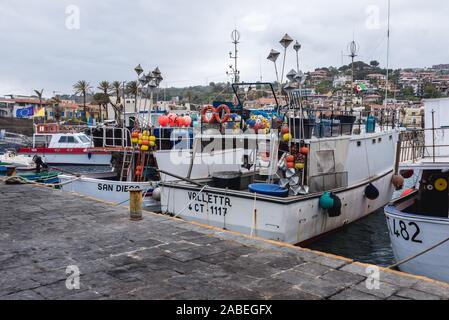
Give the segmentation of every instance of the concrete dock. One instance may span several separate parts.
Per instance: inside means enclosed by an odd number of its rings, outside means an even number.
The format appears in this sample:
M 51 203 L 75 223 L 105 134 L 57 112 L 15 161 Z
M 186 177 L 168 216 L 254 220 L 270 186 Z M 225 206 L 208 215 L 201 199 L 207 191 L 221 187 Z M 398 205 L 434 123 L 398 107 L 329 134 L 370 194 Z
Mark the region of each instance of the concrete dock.
M 145 213 L 143 221 L 131 222 L 127 209 L 83 197 L 44 187 L 32 185 L 6 185 L 0 180 L 0 299 L 211 299 L 298 300 L 307 299 L 362 300 L 449 299 L 449 285 L 432 280 L 383 269 L 379 270 L 378 282 L 373 282 L 370 266 L 342 258 L 265 240 L 256 239 L 151 213 Z M 73 286 L 76 268 L 79 272 L 79 289 Z

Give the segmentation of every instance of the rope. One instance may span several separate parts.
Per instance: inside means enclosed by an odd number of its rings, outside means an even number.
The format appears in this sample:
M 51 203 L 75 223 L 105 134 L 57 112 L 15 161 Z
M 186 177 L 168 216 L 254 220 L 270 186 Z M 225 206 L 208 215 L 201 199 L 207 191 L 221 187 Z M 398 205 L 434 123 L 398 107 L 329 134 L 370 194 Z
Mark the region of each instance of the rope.
M 208 185 L 204 185 L 198 194 L 183 208 L 179 213 L 172 217 L 176 218 L 186 210 L 191 204 L 192 203 L 197 200 L 198 196 L 202 193 L 207 186 Z
M 449 241 L 449 238 L 448 238 L 443 241 L 440 242 L 426 250 L 423 251 L 411 257 L 400 261 L 395 264 L 388 267 L 388 269 L 394 269 L 401 265 L 406 263 L 425 254 L 442 245 Z

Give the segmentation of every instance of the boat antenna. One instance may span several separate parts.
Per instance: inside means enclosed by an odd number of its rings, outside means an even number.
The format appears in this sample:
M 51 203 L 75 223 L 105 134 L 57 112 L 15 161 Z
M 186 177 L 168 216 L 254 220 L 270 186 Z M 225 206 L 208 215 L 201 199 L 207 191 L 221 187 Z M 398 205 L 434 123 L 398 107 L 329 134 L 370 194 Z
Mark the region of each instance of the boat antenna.
M 391 4 L 391 0 L 388 0 L 388 14 L 387 41 L 387 62 L 386 79 L 385 98 L 385 107 L 387 107 L 389 80 L 389 63 L 390 43 L 390 22 Z
M 230 72 L 226 72 L 227 75 L 233 75 L 234 79 L 234 83 L 238 83 L 239 81 L 240 76 L 240 72 L 238 69 L 238 63 L 237 65 L 238 59 L 238 45 L 240 42 L 240 36 L 241 38 L 240 32 L 236 29 L 234 29 L 231 34 L 232 43 L 234 44 L 234 56 L 231 50 L 229 53 L 230 59 L 234 59 L 234 66 L 230 65 Z
M 353 108 L 354 94 L 354 83 L 355 77 L 354 64 L 354 60 L 358 55 L 359 48 L 357 43 L 356 43 L 354 39 L 350 42 L 348 46 L 349 56 L 350 57 L 352 62 L 351 65 L 352 69 L 351 88 L 351 102 Z M 345 104 L 345 113 L 347 110 L 347 108 Z

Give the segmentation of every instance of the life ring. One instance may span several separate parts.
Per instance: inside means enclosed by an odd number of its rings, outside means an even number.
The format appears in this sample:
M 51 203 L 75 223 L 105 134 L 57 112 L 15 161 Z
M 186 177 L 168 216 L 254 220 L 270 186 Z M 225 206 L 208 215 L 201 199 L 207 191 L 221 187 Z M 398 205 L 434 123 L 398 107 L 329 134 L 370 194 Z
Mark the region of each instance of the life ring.
M 204 107 L 202 111 L 201 112 L 202 117 L 201 118 L 202 122 L 208 123 L 212 123 L 215 121 L 216 117 L 216 109 L 211 105 L 207 105 L 209 106 Z M 209 120 L 206 116 L 206 113 L 209 111 L 213 112 L 212 113 L 212 115 L 210 119 Z
M 216 109 L 215 118 L 216 121 L 221 124 L 226 122 L 229 120 L 231 116 L 231 112 L 229 107 L 228 106 L 223 104 L 224 105 L 221 105 Z M 222 110 L 225 110 L 226 113 L 225 114 L 222 119 L 220 116 L 220 114 Z

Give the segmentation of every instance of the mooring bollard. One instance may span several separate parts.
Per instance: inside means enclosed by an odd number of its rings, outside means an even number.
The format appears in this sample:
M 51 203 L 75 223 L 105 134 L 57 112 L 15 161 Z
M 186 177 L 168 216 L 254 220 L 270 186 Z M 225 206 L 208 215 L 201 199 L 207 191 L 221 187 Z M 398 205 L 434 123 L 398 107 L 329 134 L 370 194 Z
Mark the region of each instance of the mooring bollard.
M 130 193 L 130 219 L 133 221 L 137 221 L 142 220 L 142 190 L 131 190 Z

